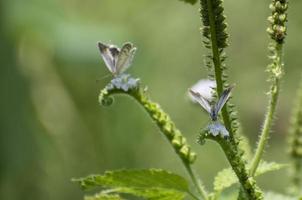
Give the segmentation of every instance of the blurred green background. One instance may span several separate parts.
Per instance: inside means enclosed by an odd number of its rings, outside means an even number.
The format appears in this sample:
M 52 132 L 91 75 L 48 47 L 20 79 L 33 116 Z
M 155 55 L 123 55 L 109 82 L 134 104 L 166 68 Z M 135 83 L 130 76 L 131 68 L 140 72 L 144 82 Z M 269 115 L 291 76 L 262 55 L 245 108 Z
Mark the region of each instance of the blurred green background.
M 82 199 L 83 193 L 76 184 L 70 182 L 70 178 L 85 176 L 92 173 L 101 173 L 107 170 L 125 168 L 164 168 L 186 176 L 179 160 L 175 155 L 154 124 L 138 105 L 126 97 L 117 97 L 114 105 L 109 108 L 100 107 L 97 100 L 99 90 L 105 86 L 110 78 L 102 78 L 109 74 L 96 47 L 96 41 L 109 42 L 120 45 L 126 41 L 131 41 L 139 48 L 129 73 L 141 78 L 143 84 L 147 85 L 152 99 L 160 103 L 175 121 L 199 155 L 195 167 L 208 188 L 212 187 L 212 180 L 217 171 L 229 165 L 216 144 L 209 142 L 202 146 L 195 144 L 198 130 L 208 123 L 208 116 L 197 106 L 192 105 L 186 96 L 187 89 L 198 80 L 207 76 L 207 72 L 203 64 L 203 55 L 206 51 L 201 45 L 199 5 L 192 6 L 176 0 L 142 0 L 138 1 L 104 0 L 26 0 L 0 0 L 0 36 L 1 40 L 0 51 L 1 58 L 0 79 L 1 96 L 0 101 L 0 199 L 15 200 L 26 200 L 41 199 L 45 200 Z M 267 54 L 267 45 L 269 41 L 266 32 L 269 1 L 235 0 L 225 2 L 226 12 L 230 35 L 230 46 L 227 50 L 230 82 L 236 84 L 233 100 L 237 105 L 244 132 L 250 139 L 254 147 L 260 129 L 267 104 L 266 92 L 269 86 L 266 80 L 265 68 L 268 63 Z M 290 114 L 300 76 L 302 38 L 300 34 L 302 17 L 300 13 L 302 1 L 292 1 L 290 7 L 288 36 L 285 49 L 286 74 L 284 78 L 278 111 L 269 147 L 266 152 L 265 159 L 288 163 L 286 152 L 286 140 Z M 265 175 L 258 179 L 263 189 L 284 192 L 288 185 L 288 175 L 286 170 Z

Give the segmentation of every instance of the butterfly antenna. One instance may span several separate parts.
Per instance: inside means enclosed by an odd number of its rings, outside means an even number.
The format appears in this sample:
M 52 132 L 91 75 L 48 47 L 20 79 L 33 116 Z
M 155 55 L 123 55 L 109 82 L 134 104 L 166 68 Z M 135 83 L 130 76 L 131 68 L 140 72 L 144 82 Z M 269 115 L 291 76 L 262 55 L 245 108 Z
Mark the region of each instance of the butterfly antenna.
M 97 79 L 96 81 L 97 83 L 113 75 L 110 74 L 106 74 L 108 75 L 104 75 L 103 77 Z

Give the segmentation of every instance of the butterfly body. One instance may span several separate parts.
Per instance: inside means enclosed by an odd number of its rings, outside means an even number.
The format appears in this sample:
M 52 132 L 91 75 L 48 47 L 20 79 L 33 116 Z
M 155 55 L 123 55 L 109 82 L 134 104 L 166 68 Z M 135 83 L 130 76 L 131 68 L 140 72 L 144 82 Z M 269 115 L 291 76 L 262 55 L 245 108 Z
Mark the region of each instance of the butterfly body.
M 215 108 L 214 106 L 212 110 L 211 108 L 210 117 L 212 121 L 217 121 L 218 117 L 218 113 L 215 112 L 216 109 Z

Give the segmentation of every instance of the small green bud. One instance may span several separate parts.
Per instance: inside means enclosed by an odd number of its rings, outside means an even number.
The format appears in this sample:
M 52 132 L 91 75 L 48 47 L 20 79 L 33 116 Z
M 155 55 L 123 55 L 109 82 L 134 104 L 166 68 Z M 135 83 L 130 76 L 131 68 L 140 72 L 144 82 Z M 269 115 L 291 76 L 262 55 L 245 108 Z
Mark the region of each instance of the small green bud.
M 274 20 L 275 23 L 279 18 L 279 13 L 275 12 L 272 16 L 272 17 Z
M 182 147 L 179 152 L 180 152 L 181 155 L 185 157 L 187 157 L 189 154 L 190 150 L 188 146 L 186 145 L 182 146 Z
M 285 22 L 287 17 L 287 15 L 286 14 L 283 14 L 279 15 L 279 21 L 281 22 Z
M 266 31 L 268 32 L 268 34 L 272 36 L 274 33 L 273 29 L 270 27 L 268 27 Z
M 272 2 L 269 6 L 270 9 L 273 13 L 276 9 L 275 6 Z
M 288 3 L 284 4 L 282 10 L 283 8 L 283 12 L 285 12 L 288 8 Z
M 172 139 L 175 135 L 175 131 L 173 131 L 172 127 L 173 126 L 166 124 L 163 129 L 164 129 L 165 133 L 169 139 Z
M 277 12 L 282 11 L 283 11 L 283 6 L 280 1 L 277 1 L 275 4 L 275 8 Z
M 194 163 L 197 157 L 197 154 L 194 152 L 190 152 L 189 158 L 189 162 L 192 163 Z
M 275 21 L 273 17 L 274 16 L 269 16 L 267 19 L 272 25 Z
M 174 137 L 173 141 L 172 139 L 172 144 L 174 148 L 179 149 L 177 148 L 181 148 L 182 144 L 180 140 Z
M 284 38 L 286 33 L 286 27 L 284 26 L 277 26 L 276 29 L 276 38 L 279 39 L 279 40 Z

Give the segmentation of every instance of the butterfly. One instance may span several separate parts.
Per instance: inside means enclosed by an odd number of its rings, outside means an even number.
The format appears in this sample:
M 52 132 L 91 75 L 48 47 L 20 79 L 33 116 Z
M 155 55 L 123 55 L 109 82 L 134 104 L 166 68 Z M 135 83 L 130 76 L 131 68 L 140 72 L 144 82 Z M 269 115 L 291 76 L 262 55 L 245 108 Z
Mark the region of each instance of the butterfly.
M 124 43 L 121 49 L 117 47 L 114 45 L 109 45 L 99 42 L 98 43 L 98 47 L 100 51 L 102 57 L 104 61 L 106 66 L 109 70 L 115 77 L 118 76 L 127 70 L 130 66 L 132 62 L 135 53 L 137 49 L 132 43 L 128 42 Z
M 208 128 L 214 136 L 218 135 L 220 132 L 223 136 L 227 137 L 229 134 L 225 127 L 218 121 L 218 117 L 219 113 L 228 100 L 230 96 L 231 92 L 234 87 L 234 85 L 233 85 L 224 90 L 219 99 L 216 103 L 211 105 L 211 103 L 204 97 L 201 94 L 190 89 L 190 92 L 194 99 L 208 112 L 213 123 L 211 123 L 208 127 Z

